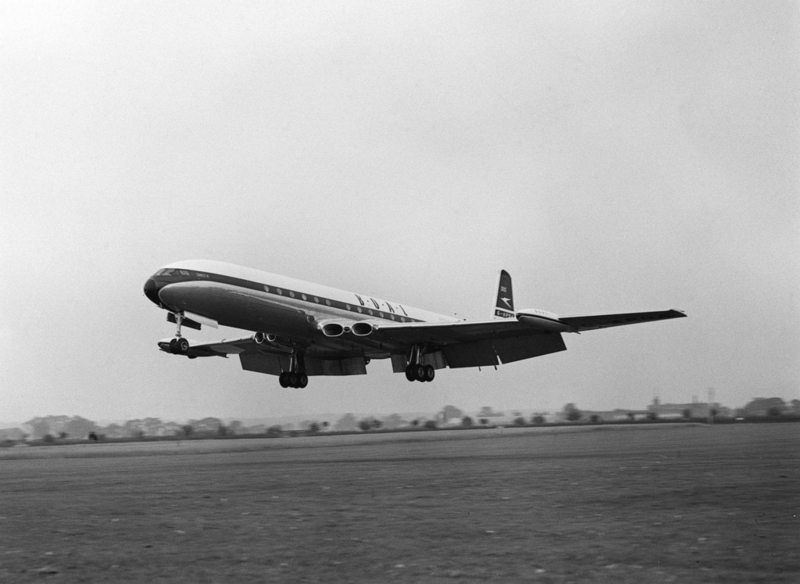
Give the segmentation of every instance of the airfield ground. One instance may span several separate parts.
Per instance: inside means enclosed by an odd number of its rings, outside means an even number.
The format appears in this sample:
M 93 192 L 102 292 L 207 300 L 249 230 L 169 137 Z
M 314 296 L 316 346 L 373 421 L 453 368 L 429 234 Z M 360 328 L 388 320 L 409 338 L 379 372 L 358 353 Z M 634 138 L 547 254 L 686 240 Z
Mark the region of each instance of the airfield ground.
M 0 582 L 453 582 L 796 582 L 800 579 L 800 424 L 603 427 L 578 431 L 530 428 L 475 432 L 431 432 L 426 434 L 102 445 L 10 449 L 0 455 Z

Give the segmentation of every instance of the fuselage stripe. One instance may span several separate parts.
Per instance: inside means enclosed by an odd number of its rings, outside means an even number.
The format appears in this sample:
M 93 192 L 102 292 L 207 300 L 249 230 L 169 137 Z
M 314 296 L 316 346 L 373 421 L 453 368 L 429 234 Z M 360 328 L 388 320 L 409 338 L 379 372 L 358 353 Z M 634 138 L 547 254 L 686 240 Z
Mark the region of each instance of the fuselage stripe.
M 356 293 L 354 303 L 347 303 L 337 300 L 295 290 L 277 287 L 269 284 L 208 272 L 203 272 L 178 268 L 169 268 L 170 274 L 157 274 L 151 277 L 155 282 L 161 286 L 182 282 L 213 282 L 261 292 L 276 296 L 289 298 L 294 301 L 305 302 L 313 306 L 317 306 L 337 309 L 358 314 L 363 318 L 377 318 L 397 322 L 425 322 L 421 320 L 380 309 L 368 307 L 365 302 Z M 401 310 L 405 313 L 405 309 L 397 303 L 391 305 L 385 301 L 387 306 Z M 375 303 L 372 297 L 365 297 Z

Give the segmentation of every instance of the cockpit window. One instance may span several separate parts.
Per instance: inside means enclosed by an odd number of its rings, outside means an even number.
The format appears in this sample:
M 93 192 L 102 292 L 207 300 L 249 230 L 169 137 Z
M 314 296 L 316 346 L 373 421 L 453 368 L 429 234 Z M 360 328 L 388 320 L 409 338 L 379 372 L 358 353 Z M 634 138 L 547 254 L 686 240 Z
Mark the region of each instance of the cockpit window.
M 179 270 L 180 275 L 188 276 L 191 274 L 188 271 L 184 270 Z

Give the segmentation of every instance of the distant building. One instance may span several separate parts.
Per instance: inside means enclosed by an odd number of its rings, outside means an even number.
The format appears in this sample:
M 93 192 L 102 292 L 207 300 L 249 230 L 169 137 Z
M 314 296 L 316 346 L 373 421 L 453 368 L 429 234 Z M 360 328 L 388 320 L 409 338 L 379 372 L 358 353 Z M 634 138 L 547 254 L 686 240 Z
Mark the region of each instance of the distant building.
M 662 404 L 657 396 L 647 410 L 648 414 L 654 414 L 663 419 L 694 418 L 706 418 L 709 414 L 709 406 L 708 402 L 700 402 L 695 400 L 689 403 Z M 715 412 L 715 416 L 720 417 L 730 417 L 732 413 L 730 409 L 723 406 L 716 402 L 712 402 L 710 408 Z
M 598 421 L 609 422 L 629 421 L 636 420 L 646 419 L 648 415 L 648 410 L 615 409 L 607 411 L 597 411 L 581 410 L 581 421 L 591 421 L 594 419 Z M 563 413 L 561 413 L 559 421 L 564 421 Z

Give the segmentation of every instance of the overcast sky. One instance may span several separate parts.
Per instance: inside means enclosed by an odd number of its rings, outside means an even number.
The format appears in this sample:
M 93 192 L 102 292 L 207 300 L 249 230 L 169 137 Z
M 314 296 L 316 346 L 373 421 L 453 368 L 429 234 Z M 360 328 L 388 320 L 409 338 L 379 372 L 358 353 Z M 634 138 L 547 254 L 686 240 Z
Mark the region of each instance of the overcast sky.
M 571 401 L 583 409 L 643 408 L 658 394 L 663 402 L 686 402 L 712 388 L 723 405 L 741 406 L 754 396 L 800 397 L 800 208 L 798 105 L 798 5 L 793 2 L 320 2 L 2 2 L 0 9 L 0 420 L 18 422 L 48 414 L 81 415 L 92 419 L 246 417 L 333 412 L 437 411 L 441 406 L 556 409 Z M 146 277 L 167 263 L 195 257 L 227 261 L 467 318 L 488 317 L 500 267 L 513 274 L 517 308 L 538 307 L 566 315 L 676 308 L 687 311 L 687 319 L 565 336 L 569 351 L 490 369 L 441 370 L 432 384 L 409 383 L 385 361 L 372 362 L 367 377 L 314 377 L 306 390 L 281 389 L 275 377 L 242 371 L 237 359 L 184 359 L 158 351 L 156 341 L 173 333 L 164 313 L 141 294 Z M 214 329 L 187 336 L 204 341 L 241 332 Z

